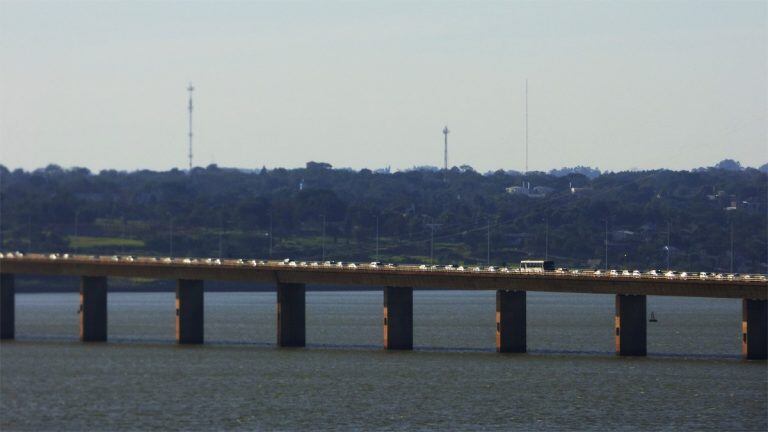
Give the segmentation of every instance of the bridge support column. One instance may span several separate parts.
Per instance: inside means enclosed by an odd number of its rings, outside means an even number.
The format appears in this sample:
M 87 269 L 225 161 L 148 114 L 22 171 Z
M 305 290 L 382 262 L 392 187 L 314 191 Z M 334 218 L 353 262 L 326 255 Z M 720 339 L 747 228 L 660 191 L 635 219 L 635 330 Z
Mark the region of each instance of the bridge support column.
M 81 276 L 80 297 L 80 306 L 79 310 L 80 320 L 79 332 L 80 340 L 84 342 L 103 342 L 107 340 L 107 278 L 102 276 Z
M 389 350 L 413 350 L 413 289 L 409 287 L 384 287 L 384 349 Z
M 0 273 L 0 339 L 15 339 L 15 294 L 14 275 L 7 273 Z
M 625 295 L 617 294 L 615 300 L 615 344 L 616 354 L 622 356 L 646 356 L 647 352 L 647 329 L 646 306 L 646 295 Z
M 203 280 L 178 279 L 175 295 L 176 317 L 176 339 L 178 344 L 202 344 L 204 341 L 204 285 Z
M 527 349 L 526 336 L 526 291 L 514 291 L 496 290 L 496 348 L 498 353 L 525 353 Z
M 306 319 L 305 315 L 306 311 L 306 288 L 304 284 L 277 283 L 277 344 L 281 347 L 304 347 L 306 342 Z
M 752 360 L 764 360 L 768 359 L 768 301 L 764 300 L 742 299 L 742 354 L 745 359 Z

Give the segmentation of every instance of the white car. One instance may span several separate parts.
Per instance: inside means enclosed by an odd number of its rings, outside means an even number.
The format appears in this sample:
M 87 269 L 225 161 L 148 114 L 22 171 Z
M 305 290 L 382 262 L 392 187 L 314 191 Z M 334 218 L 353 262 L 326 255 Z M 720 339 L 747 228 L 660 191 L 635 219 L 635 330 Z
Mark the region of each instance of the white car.
M 665 277 L 672 279 L 676 278 L 678 274 L 678 272 L 670 270 L 665 273 Z
M 381 263 L 382 262 L 374 261 L 369 264 L 370 267 L 374 268 L 378 267 Z
M 496 267 L 492 266 L 489 266 L 487 269 L 487 271 L 491 272 L 495 272 L 497 271 Z
M 185 264 L 191 264 L 192 262 L 192 260 L 188 258 L 184 258 L 182 262 Z
M 642 275 L 640 271 L 638 270 L 634 270 L 632 273 L 632 277 L 637 278 L 641 277 Z
M 472 271 L 478 272 L 482 271 L 481 267 L 480 267 L 477 266 L 472 268 Z
M 455 269 L 458 271 L 463 271 L 466 269 L 462 266 L 459 266 Z
M 357 267 L 358 266 L 354 263 L 349 263 L 347 267 L 349 268 L 356 269 Z
M 594 276 L 602 276 L 603 272 L 602 271 L 598 269 L 599 270 L 595 270 L 593 273 Z
M 55 260 L 59 258 L 58 254 L 53 253 L 55 254 L 49 254 L 49 259 Z
M 619 276 L 619 274 L 617 270 L 610 270 L 610 271 L 609 275 L 613 277 L 618 276 Z
M 313 267 L 318 267 L 319 265 L 319 263 L 315 261 L 316 262 L 313 262 L 309 265 Z
M 294 261 L 289 261 L 288 265 L 292 267 L 296 267 L 297 265 L 298 264 Z
M 422 270 L 427 270 L 427 266 L 423 264 L 419 266 L 419 269 Z
M 162 260 L 162 262 L 167 263 L 172 263 L 172 258 L 168 257 L 164 257 Z

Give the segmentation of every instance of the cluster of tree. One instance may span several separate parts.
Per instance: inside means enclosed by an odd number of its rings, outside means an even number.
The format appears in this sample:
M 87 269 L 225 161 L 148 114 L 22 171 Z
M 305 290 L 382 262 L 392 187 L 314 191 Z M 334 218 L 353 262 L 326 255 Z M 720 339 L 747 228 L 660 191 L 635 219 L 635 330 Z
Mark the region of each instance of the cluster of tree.
M 312 162 L 299 169 L 228 170 L 213 165 L 188 172 L 177 170 L 120 172 L 108 169 L 95 174 L 84 168 L 64 169 L 54 165 L 34 171 L 0 169 L 0 246 L 2 250 L 51 251 L 103 254 L 119 253 L 187 256 L 260 257 L 362 261 L 376 259 L 399 262 L 514 263 L 521 259 L 549 257 L 564 266 L 650 269 L 671 267 L 702 271 L 766 272 L 768 259 L 767 216 L 768 174 L 750 168 L 737 170 L 714 168 L 689 172 L 665 170 L 595 174 L 590 168 L 563 172 L 523 174 L 503 171 L 481 174 L 467 166 L 449 170 L 363 171 L 333 169 L 329 164 Z M 543 186 L 544 196 L 506 188 Z

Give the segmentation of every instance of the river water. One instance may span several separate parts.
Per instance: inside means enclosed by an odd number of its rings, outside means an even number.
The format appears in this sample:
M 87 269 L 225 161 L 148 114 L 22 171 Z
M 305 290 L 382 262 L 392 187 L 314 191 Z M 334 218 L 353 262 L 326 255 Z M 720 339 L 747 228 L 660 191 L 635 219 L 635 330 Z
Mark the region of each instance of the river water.
M 275 346 L 275 293 L 205 293 L 205 346 L 175 346 L 173 293 L 109 293 L 109 344 L 84 344 L 77 341 L 77 294 L 17 294 L 17 340 L 0 344 L 0 430 L 272 430 L 557 430 L 768 430 L 768 366 L 764 363 L 739 360 L 741 312 L 739 300 L 648 297 L 648 308 L 660 321 L 648 325 L 648 358 L 618 358 L 613 355 L 613 295 L 528 293 L 528 355 L 501 355 L 494 353 L 495 303 L 494 292 L 416 291 L 414 295 L 414 352 L 382 352 L 382 292 L 307 292 L 307 349 L 280 349 Z

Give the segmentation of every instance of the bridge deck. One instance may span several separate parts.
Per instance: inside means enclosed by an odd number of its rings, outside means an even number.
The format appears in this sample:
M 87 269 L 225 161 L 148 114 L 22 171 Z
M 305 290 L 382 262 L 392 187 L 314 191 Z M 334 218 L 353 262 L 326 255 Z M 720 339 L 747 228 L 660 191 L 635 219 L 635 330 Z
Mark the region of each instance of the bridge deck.
M 125 258 L 76 256 L 52 259 L 45 255 L 29 255 L 22 257 L 0 257 L 0 273 L 20 274 L 85 276 L 136 277 L 158 279 L 184 279 L 246 281 L 269 283 L 298 283 L 312 285 L 392 286 L 457 290 L 503 290 L 673 296 L 727 298 L 768 299 L 768 282 L 761 280 L 701 278 L 697 276 L 671 279 L 663 276 L 597 276 L 590 272 L 583 272 L 579 274 L 547 272 L 541 273 L 431 269 L 422 269 L 417 266 L 377 267 L 361 264 L 356 268 L 332 266 L 292 266 L 273 261 L 259 264 L 226 259 L 219 264 L 207 263 L 202 260 L 186 263 L 181 258 L 168 262 L 150 257 Z

